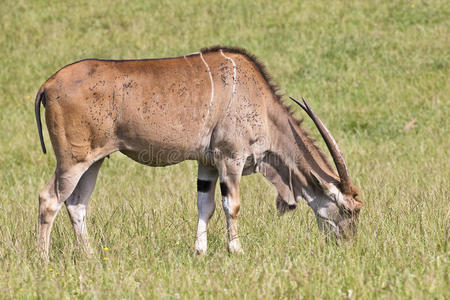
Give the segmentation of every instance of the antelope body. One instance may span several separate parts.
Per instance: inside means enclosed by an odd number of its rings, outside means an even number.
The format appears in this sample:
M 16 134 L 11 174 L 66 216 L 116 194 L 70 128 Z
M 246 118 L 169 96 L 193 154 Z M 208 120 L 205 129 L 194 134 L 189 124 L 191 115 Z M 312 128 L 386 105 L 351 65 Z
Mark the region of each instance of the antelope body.
M 39 194 L 39 226 L 38 241 L 43 255 L 48 258 L 51 227 L 60 208 L 65 203 L 71 219 L 77 239 L 87 252 L 92 252 L 88 239 L 85 218 L 89 198 L 94 188 L 98 172 L 104 158 L 118 150 L 136 161 L 151 166 L 164 166 L 187 160 L 198 160 L 198 223 L 195 249 L 200 255 L 207 250 L 207 224 L 215 209 L 214 190 L 219 177 L 222 197 L 222 204 L 226 217 L 228 233 L 228 249 L 232 252 L 242 252 L 237 229 L 237 218 L 240 207 L 239 186 L 241 176 L 261 172 L 278 190 L 277 207 L 281 212 L 295 207 L 300 198 L 305 198 L 315 213 L 320 227 L 339 236 L 348 235 L 354 227 L 362 204 L 356 197 L 356 189 L 351 185 L 342 155 L 328 131 L 307 105 L 300 104 L 314 120 L 325 139 L 338 168 L 338 176 L 323 155 L 282 102 L 263 65 L 255 58 L 240 48 L 213 47 L 183 57 L 119 61 L 90 59 L 77 62 L 62 68 L 43 84 L 36 97 L 36 116 L 42 148 L 46 152 L 42 134 L 39 105 L 44 104 L 46 123 L 57 161 L 56 169 L 46 188 Z

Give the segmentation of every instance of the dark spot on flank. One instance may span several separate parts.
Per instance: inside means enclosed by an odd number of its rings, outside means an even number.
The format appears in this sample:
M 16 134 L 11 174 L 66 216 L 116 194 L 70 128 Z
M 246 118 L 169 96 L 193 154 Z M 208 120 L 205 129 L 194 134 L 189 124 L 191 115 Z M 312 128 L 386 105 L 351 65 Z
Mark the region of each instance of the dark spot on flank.
M 91 66 L 88 72 L 88 76 L 91 76 L 95 73 L 98 66 L 99 65 L 95 64 Z
M 209 191 L 211 186 L 211 182 L 209 181 L 207 181 L 199 179 L 197 181 L 197 191 L 200 192 L 207 192 Z
M 229 194 L 229 190 L 226 184 L 226 183 L 221 182 L 220 184 L 221 194 L 223 196 L 227 196 Z

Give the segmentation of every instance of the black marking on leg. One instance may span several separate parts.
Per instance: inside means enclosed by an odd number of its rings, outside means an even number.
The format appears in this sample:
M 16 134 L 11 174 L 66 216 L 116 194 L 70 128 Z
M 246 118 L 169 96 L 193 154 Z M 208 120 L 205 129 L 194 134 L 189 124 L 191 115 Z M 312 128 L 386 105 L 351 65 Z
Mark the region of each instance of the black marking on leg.
M 203 192 L 205 193 L 209 191 L 211 186 L 211 182 L 209 181 L 207 181 L 199 179 L 197 181 L 197 191 L 199 192 Z
M 223 196 L 227 196 L 229 194 L 229 190 L 227 185 L 225 184 L 227 183 L 221 182 L 220 185 L 221 191 L 221 195 Z

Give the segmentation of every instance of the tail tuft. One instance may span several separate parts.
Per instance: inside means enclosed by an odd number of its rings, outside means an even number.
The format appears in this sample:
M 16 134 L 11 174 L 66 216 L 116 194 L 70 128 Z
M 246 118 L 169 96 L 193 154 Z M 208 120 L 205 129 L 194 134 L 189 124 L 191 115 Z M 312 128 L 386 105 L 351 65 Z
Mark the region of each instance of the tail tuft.
M 45 91 L 44 88 L 41 88 L 38 93 L 36 97 L 35 104 L 35 114 L 37 125 L 40 141 L 43 153 L 46 154 L 46 149 L 43 137 L 42 128 L 41 118 L 40 111 L 40 107 L 42 100 L 43 99 L 45 95 Z

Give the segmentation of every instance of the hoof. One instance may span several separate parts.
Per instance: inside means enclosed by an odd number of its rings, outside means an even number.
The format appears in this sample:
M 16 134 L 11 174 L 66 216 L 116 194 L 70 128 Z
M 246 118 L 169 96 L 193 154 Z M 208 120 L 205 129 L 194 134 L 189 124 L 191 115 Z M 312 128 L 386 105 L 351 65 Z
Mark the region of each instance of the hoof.
M 94 251 L 91 247 L 90 245 L 85 245 L 87 246 L 83 246 L 83 253 L 87 256 L 85 257 L 92 258 L 94 255 Z
M 228 251 L 231 253 L 244 254 L 244 252 L 241 246 L 239 239 L 235 239 L 231 241 L 230 241 L 228 245 Z
M 207 249 L 207 245 L 206 242 L 195 241 L 195 252 L 198 256 L 202 256 L 206 254 Z

